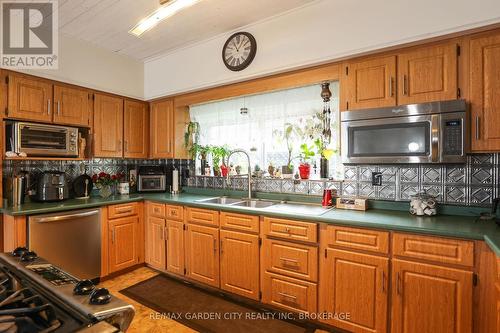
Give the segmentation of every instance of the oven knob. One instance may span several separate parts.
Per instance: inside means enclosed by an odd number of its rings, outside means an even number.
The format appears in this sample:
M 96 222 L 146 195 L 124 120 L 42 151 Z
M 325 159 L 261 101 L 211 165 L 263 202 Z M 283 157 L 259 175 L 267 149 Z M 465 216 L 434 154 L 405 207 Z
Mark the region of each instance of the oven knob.
M 109 303 L 111 299 L 111 295 L 108 290 L 109 289 L 103 288 L 99 288 L 94 290 L 93 290 L 91 294 L 90 295 L 90 304 L 99 305 L 105 304 Z
M 73 291 L 75 295 L 87 295 L 91 293 L 95 288 L 95 286 L 92 281 L 88 280 L 82 280 L 77 283 L 74 288 Z
M 33 251 L 29 251 L 24 253 L 21 255 L 21 261 L 32 261 L 38 258 L 37 254 Z
M 17 247 L 14 251 L 13 249 L 12 255 L 15 257 L 21 257 L 24 253 L 29 252 L 27 248 L 25 247 Z

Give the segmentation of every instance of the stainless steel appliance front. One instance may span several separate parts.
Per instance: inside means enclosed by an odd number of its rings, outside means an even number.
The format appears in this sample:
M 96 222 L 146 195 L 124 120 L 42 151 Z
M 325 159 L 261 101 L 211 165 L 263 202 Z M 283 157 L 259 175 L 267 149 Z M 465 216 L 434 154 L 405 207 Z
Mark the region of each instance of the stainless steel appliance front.
M 458 163 L 465 162 L 469 144 L 469 135 L 467 107 L 464 100 L 447 101 L 408 105 L 389 108 L 349 111 L 341 113 L 341 129 L 342 155 L 344 163 Z
M 29 217 L 28 230 L 28 245 L 29 249 L 36 252 L 39 256 L 43 257 L 72 275 L 80 279 L 95 279 L 100 277 L 101 269 L 101 234 L 100 209 L 90 209 L 31 216 Z
M 78 157 L 78 128 L 63 126 L 9 121 L 6 125 L 8 150 L 18 153 L 24 152 L 29 156 L 53 156 Z

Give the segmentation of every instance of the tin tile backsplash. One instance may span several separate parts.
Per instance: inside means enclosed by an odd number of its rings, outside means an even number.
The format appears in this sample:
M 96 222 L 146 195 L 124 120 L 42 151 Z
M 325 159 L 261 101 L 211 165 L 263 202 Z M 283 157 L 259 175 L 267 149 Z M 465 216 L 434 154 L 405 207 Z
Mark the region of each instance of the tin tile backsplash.
M 466 164 L 431 164 L 409 165 L 344 165 L 344 181 L 320 180 L 287 180 L 264 178 L 254 180 L 252 185 L 254 190 L 261 192 L 290 193 L 313 195 L 321 195 L 324 189 L 336 189 L 341 196 L 362 197 L 372 199 L 396 201 L 409 201 L 412 195 L 423 190 L 437 197 L 439 202 L 448 204 L 478 206 L 488 206 L 492 204 L 492 199 L 500 195 L 500 154 L 470 154 Z M 228 186 L 222 177 L 214 177 L 196 176 L 188 180 L 188 185 L 198 187 L 239 190 L 247 189 L 247 181 L 244 177 L 236 178 Z M 382 186 L 372 186 L 372 172 L 380 172 L 382 176 Z

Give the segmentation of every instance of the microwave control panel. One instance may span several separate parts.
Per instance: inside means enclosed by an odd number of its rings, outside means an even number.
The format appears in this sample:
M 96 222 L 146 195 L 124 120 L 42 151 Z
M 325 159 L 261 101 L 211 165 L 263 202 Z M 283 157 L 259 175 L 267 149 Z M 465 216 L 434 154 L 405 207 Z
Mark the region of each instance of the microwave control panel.
M 459 119 L 448 119 L 444 120 L 442 125 L 443 133 L 443 155 L 463 155 L 463 144 L 462 129 L 463 125 L 462 123 L 462 119 L 458 118 Z

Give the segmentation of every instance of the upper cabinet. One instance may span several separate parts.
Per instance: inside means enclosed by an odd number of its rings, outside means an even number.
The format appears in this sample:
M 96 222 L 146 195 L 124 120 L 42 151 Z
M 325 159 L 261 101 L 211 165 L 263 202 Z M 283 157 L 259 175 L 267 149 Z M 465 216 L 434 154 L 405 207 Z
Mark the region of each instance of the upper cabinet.
M 344 97 L 344 103 L 340 102 L 342 110 L 350 110 L 391 106 L 396 106 L 395 84 L 396 74 L 396 56 L 388 56 L 390 57 L 377 58 L 354 62 L 349 62 L 343 65 L 343 74 L 341 81 L 342 96 Z
M 470 89 L 471 119 L 472 151 L 500 151 L 500 46 L 500 33 L 484 35 L 473 38 L 470 43 Z
M 54 114 L 53 118 L 54 122 L 62 124 L 85 126 L 90 126 L 90 117 L 91 111 L 90 94 L 88 91 L 81 89 L 58 85 L 54 85 Z
M 148 158 L 148 138 L 149 140 L 148 108 L 146 104 L 142 102 L 139 102 L 126 100 L 124 104 L 124 157 L 129 158 Z
M 67 125 L 89 127 L 91 111 L 90 95 L 88 90 L 61 84 L 53 84 L 49 81 L 41 79 L 37 79 L 25 76 L 9 74 L 8 77 L 8 104 L 6 115 L 9 118 L 17 118 L 32 121 L 50 122 Z
M 398 104 L 407 104 L 456 99 L 458 94 L 457 63 L 457 47 L 456 43 L 448 43 L 432 46 L 424 47 L 405 53 L 398 55 Z
M 151 103 L 150 118 L 150 158 L 172 158 L 174 155 L 174 109 L 172 100 L 165 100 Z
M 123 157 L 123 100 L 122 98 L 101 94 L 94 94 L 94 122 L 93 126 L 94 134 L 94 157 Z
M 19 118 L 28 119 L 34 121 L 52 122 L 53 105 L 52 96 L 52 85 L 44 80 L 38 80 L 15 75 L 8 75 L 8 107 L 6 113 L 7 117 L 12 118 Z
M 456 42 L 448 42 L 415 48 L 390 56 L 351 61 L 344 63 L 341 79 L 341 110 L 353 110 L 369 108 L 388 107 L 399 105 L 437 101 L 455 99 L 459 97 L 458 82 L 458 46 Z

